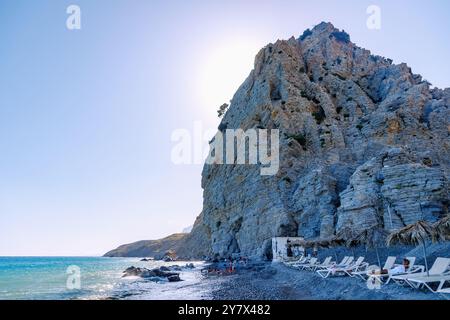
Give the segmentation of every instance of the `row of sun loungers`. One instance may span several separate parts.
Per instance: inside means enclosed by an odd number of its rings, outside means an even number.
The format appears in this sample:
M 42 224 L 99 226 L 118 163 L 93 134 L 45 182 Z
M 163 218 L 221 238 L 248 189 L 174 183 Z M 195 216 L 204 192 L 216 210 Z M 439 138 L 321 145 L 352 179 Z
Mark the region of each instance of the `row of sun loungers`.
M 313 271 L 323 278 L 327 278 L 333 276 L 347 276 L 360 278 L 366 281 L 370 279 L 386 284 L 392 281 L 401 285 L 407 285 L 415 289 L 426 288 L 434 293 L 450 294 L 450 287 L 444 287 L 447 282 L 450 283 L 450 258 L 437 258 L 431 268 L 426 273 L 424 266 L 416 265 L 416 257 L 406 257 L 411 262 L 407 272 L 403 274 L 380 274 L 380 268 L 370 268 L 364 257 L 360 257 L 355 261 L 353 256 L 346 256 L 339 263 L 332 261 L 332 257 L 328 257 L 321 263 L 316 257 L 307 257 L 303 257 L 296 261 L 286 263 L 286 265 L 299 270 L 304 270 Z M 392 256 L 387 258 L 382 270 L 390 270 L 396 266 L 396 257 Z
M 360 257 L 353 263 L 353 257 L 345 257 L 348 259 L 338 264 L 329 266 L 320 270 L 315 271 L 322 277 L 327 278 L 332 275 L 337 275 L 341 274 L 351 276 L 353 272 L 358 272 L 367 268 L 368 264 L 364 261 L 365 257 Z

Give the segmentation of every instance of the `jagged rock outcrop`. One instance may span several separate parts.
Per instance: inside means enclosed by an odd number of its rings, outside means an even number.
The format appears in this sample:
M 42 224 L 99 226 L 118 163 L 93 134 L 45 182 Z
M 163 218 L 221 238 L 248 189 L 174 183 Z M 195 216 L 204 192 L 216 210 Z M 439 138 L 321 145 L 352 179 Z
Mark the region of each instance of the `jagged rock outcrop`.
M 448 212 L 450 121 L 450 90 L 431 89 L 429 83 L 416 74 L 404 63 L 396 65 L 389 59 L 373 55 L 367 50 L 358 47 L 350 41 L 349 35 L 328 23 L 321 23 L 312 30 L 308 30 L 298 39 L 293 38 L 267 45 L 256 56 L 254 69 L 236 92 L 218 130 L 260 128 L 280 130 L 280 168 L 276 176 L 262 176 L 257 165 L 235 165 L 205 164 L 202 176 L 202 186 L 204 190 L 204 203 L 200 226 L 194 227 L 192 234 L 204 243 L 209 242 L 211 253 L 220 256 L 240 252 L 245 255 L 262 257 L 270 253 L 270 239 L 275 236 L 302 236 L 306 238 L 325 237 L 333 234 L 345 226 L 361 230 L 376 223 L 389 230 L 415 221 L 422 217 L 430 220 L 439 218 Z
M 275 176 L 261 176 L 259 165 L 221 164 L 205 164 L 202 174 L 202 187 L 204 191 L 203 209 L 190 234 L 182 237 L 171 247 L 179 256 L 199 258 L 205 255 L 223 257 L 236 253 L 256 257 L 269 257 L 271 252 L 271 238 L 275 236 L 301 236 L 307 238 L 327 237 L 348 226 L 358 231 L 375 224 L 388 230 L 403 226 L 419 219 L 435 220 L 448 213 L 449 197 L 450 137 L 450 89 L 434 89 L 419 75 L 414 74 L 406 64 L 393 64 L 392 60 L 376 56 L 352 43 L 348 34 L 337 29 L 329 23 L 321 23 L 311 30 L 307 30 L 297 39 L 281 40 L 268 45 L 257 54 L 253 70 L 235 94 L 219 126 L 219 131 L 223 132 L 227 129 L 280 129 L 280 168 Z

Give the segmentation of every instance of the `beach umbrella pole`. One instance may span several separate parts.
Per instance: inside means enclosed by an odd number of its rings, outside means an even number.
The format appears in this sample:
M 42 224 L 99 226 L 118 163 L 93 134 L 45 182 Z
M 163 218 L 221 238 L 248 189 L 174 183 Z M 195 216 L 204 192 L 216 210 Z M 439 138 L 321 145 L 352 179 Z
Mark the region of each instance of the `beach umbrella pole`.
M 425 266 L 427 271 L 427 276 L 429 276 L 429 271 L 427 259 L 427 254 L 426 250 L 425 241 L 422 240 L 422 246 L 424 257 Z
M 381 265 L 381 261 L 379 255 L 378 249 L 376 246 L 375 248 L 378 262 L 378 264 L 381 271 L 382 266 Z

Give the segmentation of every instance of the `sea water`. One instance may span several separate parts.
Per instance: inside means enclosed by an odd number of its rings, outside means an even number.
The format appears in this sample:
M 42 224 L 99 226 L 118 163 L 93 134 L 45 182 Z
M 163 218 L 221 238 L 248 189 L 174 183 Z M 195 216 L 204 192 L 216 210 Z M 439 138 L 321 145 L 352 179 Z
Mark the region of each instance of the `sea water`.
M 182 266 L 186 263 L 179 262 L 165 263 L 161 261 L 142 261 L 138 258 L 75 257 L 0 257 L 0 300 L 11 299 L 34 299 L 55 300 L 78 299 L 208 299 L 208 290 L 201 285 L 201 276 L 198 269 L 202 266 L 201 262 L 195 262 L 196 269 L 192 270 L 184 269 L 179 276 L 185 281 L 170 283 L 164 280 L 152 281 L 135 277 L 122 277 L 124 270 L 129 266 L 152 268 L 177 264 Z M 79 270 L 79 274 L 70 272 L 71 269 Z M 67 281 L 76 276 L 79 281 Z

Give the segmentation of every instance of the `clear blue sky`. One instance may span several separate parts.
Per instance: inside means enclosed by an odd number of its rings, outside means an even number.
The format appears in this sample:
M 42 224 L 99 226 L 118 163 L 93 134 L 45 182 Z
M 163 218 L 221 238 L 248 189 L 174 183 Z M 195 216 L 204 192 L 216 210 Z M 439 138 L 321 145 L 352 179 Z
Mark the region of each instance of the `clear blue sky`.
M 186 1 L 84 0 L 58 1 L 0 0 L 0 255 L 98 255 L 121 244 L 142 239 L 158 238 L 180 230 L 192 223 L 202 206 L 202 191 L 200 185 L 201 165 L 175 166 L 170 159 L 172 131 L 179 128 L 192 129 L 194 121 L 200 120 L 205 128 L 215 128 L 218 123 L 216 112 L 218 105 L 229 100 L 251 69 L 254 55 L 267 43 L 300 35 L 305 29 L 325 20 L 350 33 L 352 41 L 374 53 L 393 58 L 396 63 L 405 62 L 437 87 L 450 87 L 449 1 L 255 1 Z M 65 29 L 66 7 L 70 4 L 80 5 L 82 12 L 82 30 L 72 31 Z M 371 4 L 379 5 L 382 11 L 382 30 L 374 31 L 366 28 L 366 7 Z

